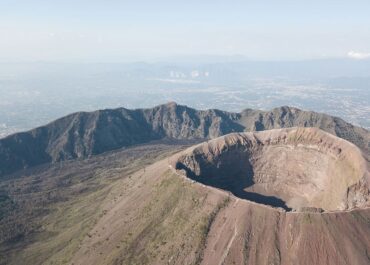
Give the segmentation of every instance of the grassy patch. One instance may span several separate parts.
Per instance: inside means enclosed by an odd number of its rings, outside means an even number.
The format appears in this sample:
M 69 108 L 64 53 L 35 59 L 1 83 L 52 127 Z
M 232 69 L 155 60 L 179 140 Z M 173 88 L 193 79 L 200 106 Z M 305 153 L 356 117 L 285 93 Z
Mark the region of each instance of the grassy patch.
M 159 183 L 153 187 L 153 191 L 145 206 L 140 209 L 136 214 L 137 218 L 133 218 L 134 225 L 130 226 L 130 233 L 124 233 L 121 242 L 121 246 L 115 250 L 110 254 L 111 260 L 106 263 L 119 264 L 138 264 L 142 265 L 155 263 L 160 264 L 172 264 L 182 262 L 186 260 L 188 264 L 197 264 L 201 255 L 209 228 L 218 211 L 226 204 L 226 201 L 220 204 L 208 208 L 207 193 L 199 191 L 191 184 L 168 171 Z

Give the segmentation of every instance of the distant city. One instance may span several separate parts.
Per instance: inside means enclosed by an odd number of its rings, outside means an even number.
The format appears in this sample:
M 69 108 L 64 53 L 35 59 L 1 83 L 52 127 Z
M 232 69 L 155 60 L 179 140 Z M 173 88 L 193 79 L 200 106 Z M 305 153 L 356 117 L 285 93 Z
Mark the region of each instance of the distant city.
M 283 105 L 295 106 L 302 109 L 328 113 L 370 130 L 370 61 L 336 60 L 292 62 L 202 62 L 192 63 L 186 62 L 106 64 L 54 64 L 50 63 L 0 64 L 0 137 L 17 132 L 31 129 L 73 112 L 122 107 L 129 108 L 145 108 L 172 101 L 200 109 L 216 108 L 229 111 L 240 111 L 246 108 L 250 108 L 266 110 Z

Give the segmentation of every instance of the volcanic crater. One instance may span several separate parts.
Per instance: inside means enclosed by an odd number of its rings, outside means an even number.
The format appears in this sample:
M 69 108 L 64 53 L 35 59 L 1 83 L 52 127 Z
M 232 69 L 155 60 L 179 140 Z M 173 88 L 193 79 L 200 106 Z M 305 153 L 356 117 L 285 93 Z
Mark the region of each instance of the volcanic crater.
M 237 197 L 258 203 L 282 209 L 286 211 L 307 211 L 314 212 L 350 210 L 356 208 L 362 208 L 370 206 L 370 195 L 369 190 L 370 184 L 369 164 L 358 147 L 347 141 L 315 128 L 292 128 L 288 129 L 278 129 L 260 132 L 232 133 L 200 144 L 183 151 L 171 165 L 187 177 L 197 182 L 230 192 Z

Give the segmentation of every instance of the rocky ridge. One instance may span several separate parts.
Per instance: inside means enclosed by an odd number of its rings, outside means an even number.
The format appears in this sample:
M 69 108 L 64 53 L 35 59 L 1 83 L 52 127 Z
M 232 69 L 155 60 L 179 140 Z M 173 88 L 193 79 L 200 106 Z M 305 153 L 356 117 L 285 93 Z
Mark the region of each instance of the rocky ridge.
M 218 110 L 198 110 L 173 103 L 169 103 L 149 109 L 139 109 L 131 110 L 123 108 L 100 110 L 92 112 L 80 112 L 72 114 L 30 131 L 14 134 L 0 140 L 0 176 L 14 172 L 18 170 L 28 168 L 46 163 L 51 163 L 73 159 L 81 159 L 113 150 L 164 138 L 179 139 L 212 139 L 232 132 L 259 131 L 278 128 L 297 127 L 316 127 L 354 143 L 369 155 L 370 143 L 370 134 L 367 130 L 352 125 L 338 118 L 315 112 L 304 111 L 289 107 L 281 107 L 268 111 L 264 111 L 247 109 L 239 113 L 234 113 Z

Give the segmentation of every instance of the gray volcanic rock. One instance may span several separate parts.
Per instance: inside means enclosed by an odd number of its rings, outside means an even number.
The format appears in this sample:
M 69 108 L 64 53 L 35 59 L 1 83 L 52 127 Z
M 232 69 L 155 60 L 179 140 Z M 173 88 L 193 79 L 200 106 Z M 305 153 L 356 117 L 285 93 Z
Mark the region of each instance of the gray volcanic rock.
M 240 113 L 233 113 L 217 110 L 197 110 L 174 103 L 169 103 L 149 109 L 142 109 L 130 110 L 122 108 L 102 110 L 91 112 L 81 112 L 72 114 L 41 127 L 25 132 L 14 134 L 0 140 L 0 176 L 14 172 L 18 170 L 46 163 L 55 162 L 79 158 L 83 158 L 128 146 L 166 138 L 183 139 L 212 139 L 231 132 L 258 131 L 277 128 L 296 127 L 316 127 L 354 143 L 368 154 L 370 147 L 370 133 L 366 130 L 352 125 L 338 118 L 319 113 L 303 111 L 295 108 L 285 107 L 277 108 L 270 111 L 245 110 Z

